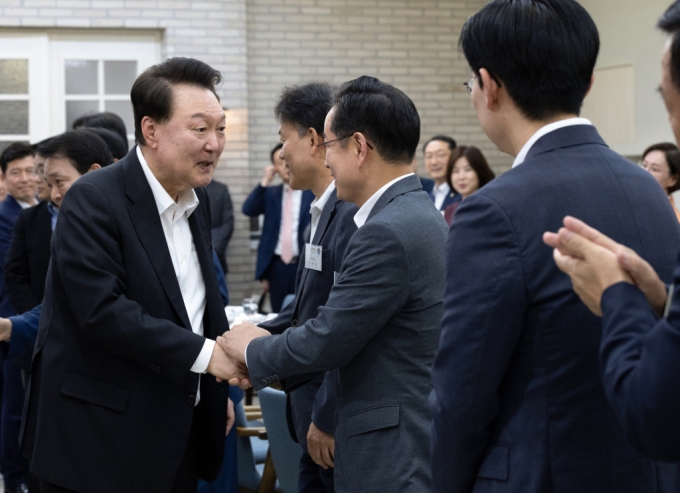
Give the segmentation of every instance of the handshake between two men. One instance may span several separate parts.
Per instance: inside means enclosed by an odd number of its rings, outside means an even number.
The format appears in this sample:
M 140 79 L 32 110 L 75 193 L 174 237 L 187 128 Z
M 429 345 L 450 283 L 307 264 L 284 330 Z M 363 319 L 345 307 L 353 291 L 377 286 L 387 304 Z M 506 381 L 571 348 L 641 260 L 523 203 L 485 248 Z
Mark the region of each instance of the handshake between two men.
M 230 385 L 246 389 L 252 386 L 249 377 L 245 357 L 245 349 L 253 339 L 272 335 L 267 331 L 247 321 L 234 327 L 217 338 L 208 366 L 207 372 L 217 377 L 217 381 L 228 381 Z

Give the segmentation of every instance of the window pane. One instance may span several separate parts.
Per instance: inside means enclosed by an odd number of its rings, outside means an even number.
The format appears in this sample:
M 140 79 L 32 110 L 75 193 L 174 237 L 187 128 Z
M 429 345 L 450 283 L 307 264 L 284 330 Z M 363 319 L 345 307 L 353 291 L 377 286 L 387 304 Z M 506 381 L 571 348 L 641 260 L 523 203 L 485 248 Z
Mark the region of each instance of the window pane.
M 13 60 L 5 59 L 0 61 L 0 94 L 28 94 L 28 60 Z
M 28 134 L 28 101 L 0 101 L 0 134 L 13 134 L 24 135 Z
M 94 95 L 98 94 L 98 61 L 74 60 L 65 60 L 65 91 L 67 95 L 78 94 L 85 94 Z
M 66 101 L 66 128 L 71 129 L 74 121 L 78 118 L 86 114 L 98 112 L 99 108 L 97 101 Z
M 134 133 L 134 119 L 133 114 L 132 105 L 130 101 L 105 101 L 105 111 L 109 111 L 114 113 L 121 117 L 125 124 L 127 133 L 129 134 Z
M 137 61 L 104 61 L 104 68 L 105 94 L 109 95 L 118 94 L 129 94 L 133 84 L 137 76 Z

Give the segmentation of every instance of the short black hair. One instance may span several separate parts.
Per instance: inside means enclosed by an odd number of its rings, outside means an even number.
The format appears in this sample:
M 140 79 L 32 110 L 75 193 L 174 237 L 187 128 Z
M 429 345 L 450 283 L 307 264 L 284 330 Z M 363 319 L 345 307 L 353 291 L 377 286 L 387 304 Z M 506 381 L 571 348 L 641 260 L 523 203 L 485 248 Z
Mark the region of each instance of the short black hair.
M 503 86 L 526 118 L 535 121 L 543 121 L 561 114 L 580 114 L 583 101 L 591 84 L 592 76 L 599 51 L 600 41 L 596 25 L 585 9 L 574 0 L 492 0 L 477 13 L 470 17 L 463 27 L 460 39 L 460 45 L 473 72 L 481 86 L 480 69 L 484 68 Z
M 10 162 L 30 156 L 32 157 L 36 154 L 31 145 L 23 142 L 15 142 L 6 147 L 0 155 L 0 168 L 4 175 L 7 171 L 7 167 Z
M 114 132 L 122 138 L 125 148 L 125 154 L 127 153 L 129 146 L 128 147 L 127 130 L 124 122 L 120 116 L 111 112 L 101 112 L 82 116 L 74 121 L 73 126 L 73 130 L 81 127 L 92 128 L 103 128 Z
M 105 141 L 96 132 L 91 129 L 83 128 L 69 131 L 52 138 L 40 147 L 40 153 L 47 158 L 60 157 L 67 158 L 78 172 L 82 175 L 88 172 L 91 166 L 96 163 L 103 167 L 113 163 L 113 157 Z
M 453 151 L 457 146 L 456 141 L 452 138 L 448 136 L 444 135 L 436 135 L 423 144 L 422 150 L 423 154 L 428 144 L 434 141 L 440 141 L 444 142 L 448 144 L 449 149 Z
M 411 164 L 420 138 L 420 120 L 416 107 L 408 96 L 400 90 L 373 77 L 362 76 L 356 79 L 343 83 L 334 95 L 333 106 L 335 111 L 331 125 L 332 132 L 339 138 L 349 137 L 358 131 L 364 134 L 368 141 L 372 142 L 377 152 L 385 161 L 396 164 Z M 346 146 L 346 140 L 340 144 Z
M 271 150 L 270 155 L 270 160 L 273 165 L 274 163 L 274 159 L 275 153 L 277 153 L 283 147 L 283 143 L 279 143 Z
M 127 154 L 128 150 L 127 142 L 122 139 L 118 134 L 108 129 L 99 127 L 90 127 L 89 130 L 99 135 L 106 143 L 114 159 L 119 160 L 123 158 Z
M 41 151 L 41 147 L 47 144 L 53 137 L 49 137 L 37 143 L 31 145 L 35 155 L 39 155 L 44 157 L 44 155 Z
M 312 82 L 307 84 L 287 87 L 282 91 L 274 111 L 278 122 L 296 125 L 300 136 L 304 135 L 310 128 L 314 128 L 319 135 L 323 134 L 325 118 L 332 106 L 334 88 L 326 82 Z
M 211 91 L 219 101 L 221 101 L 214 88 L 223 80 L 220 72 L 199 60 L 181 57 L 174 57 L 147 69 L 136 79 L 131 90 L 131 100 L 133 108 L 135 127 L 135 140 L 142 145 L 146 145 L 141 128 L 142 119 L 147 116 L 160 123 L 168 121 L 172 117 L 173 103 L 173 85 L 184 84 L 203 87 Z
M 671 59 L 671 78 L 676 87 L 680 88 L 680 36 L 678 35 L 680 32 L 680 0 L 677 0 L 668 8 L 659 20 L 657 26 L 662 30 L 672 36 L 671 49 L 670 47 Z

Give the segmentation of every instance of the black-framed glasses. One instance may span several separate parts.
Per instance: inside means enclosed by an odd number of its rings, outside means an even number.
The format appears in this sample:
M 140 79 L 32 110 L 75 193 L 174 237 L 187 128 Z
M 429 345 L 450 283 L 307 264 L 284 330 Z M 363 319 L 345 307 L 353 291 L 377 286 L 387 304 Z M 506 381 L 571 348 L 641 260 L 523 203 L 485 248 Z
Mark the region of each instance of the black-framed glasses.
M 472 87 L 474 83 L 474 81 L 477 76 L 473 76 L 470 80 L 463 83 L 463 84 L 467 89 L 468 94 L 471 95 L 472 91 Z
M 318 147 L 321 154 L 321 156 L 325 159 L 326 157 L 326 150 L 328 145 L 339 141 L 344 140 L 353 136 L 355 134 L 351 134 L 344 137 L 331 140 L 318 145 L 317 144 L 317 149 Z M 367 146 L 372 150 L 375 148 L 367 141 Z

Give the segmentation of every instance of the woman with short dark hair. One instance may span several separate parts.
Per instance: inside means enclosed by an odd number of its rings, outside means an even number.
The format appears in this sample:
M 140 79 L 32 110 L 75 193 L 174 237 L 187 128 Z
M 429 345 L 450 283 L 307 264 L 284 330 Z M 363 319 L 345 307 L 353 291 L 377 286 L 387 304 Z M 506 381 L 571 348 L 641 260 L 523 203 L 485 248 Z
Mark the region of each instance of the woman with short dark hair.
M 489 166 L 483 154 L 477 147 L 471 146 L 460 146 L 453 151 L 448 162 L 446 178 L 450 188 L 461 195 L 463 200 L 495 178 L 495 175 Z M 456 210 L 462 201 L 450 204 L 444 211 L 444 217 L 450 227 L 453 220 Z
M 659 143 L 648 147 L 644 152 L 642 158 L 642 167 L 652 175 L 667 194 L 676 216 L 680 223 L 680 212 L 676 207 L 671 194 L 680 188 L 680 153 L 677 146 L 671 143 Z

